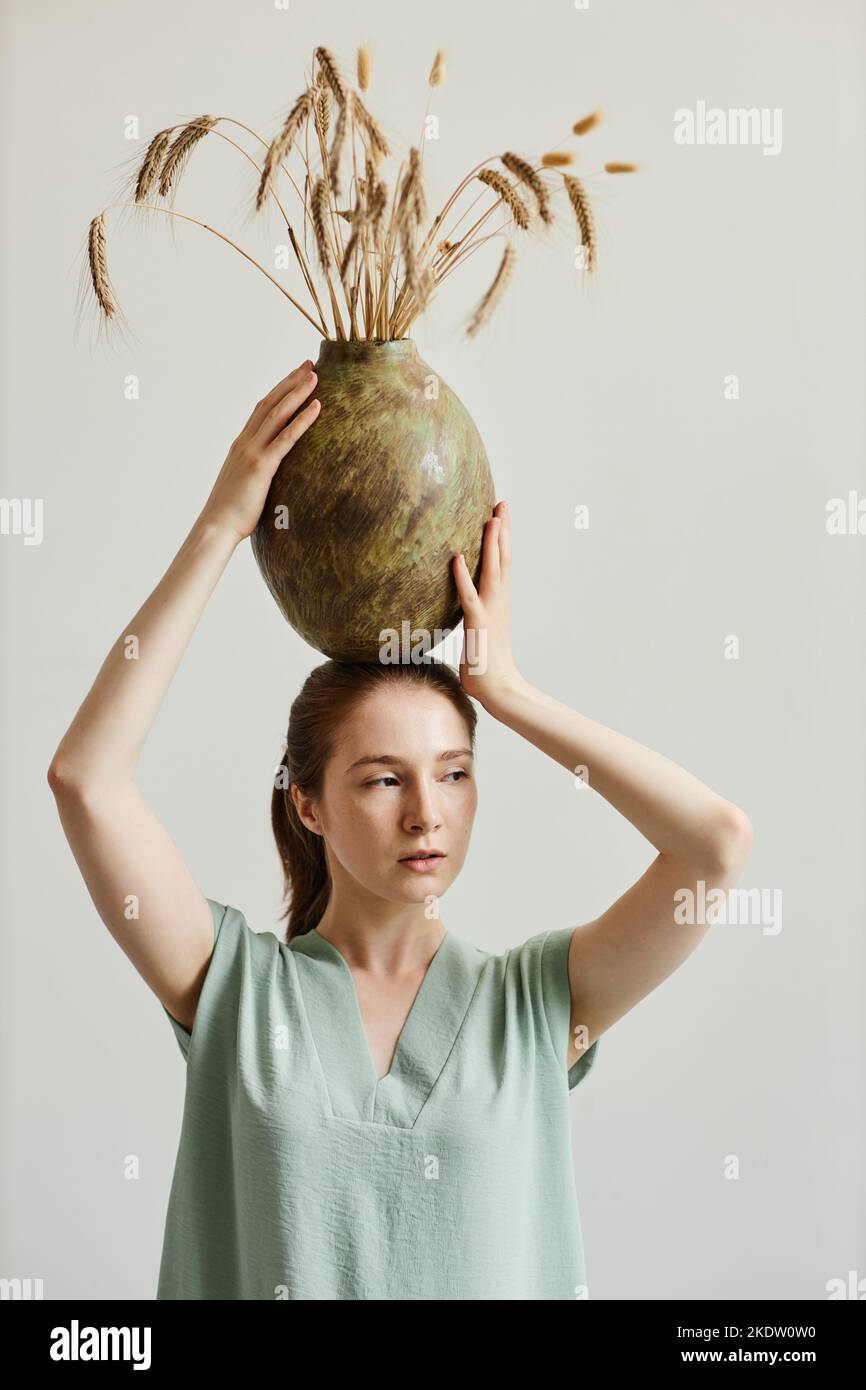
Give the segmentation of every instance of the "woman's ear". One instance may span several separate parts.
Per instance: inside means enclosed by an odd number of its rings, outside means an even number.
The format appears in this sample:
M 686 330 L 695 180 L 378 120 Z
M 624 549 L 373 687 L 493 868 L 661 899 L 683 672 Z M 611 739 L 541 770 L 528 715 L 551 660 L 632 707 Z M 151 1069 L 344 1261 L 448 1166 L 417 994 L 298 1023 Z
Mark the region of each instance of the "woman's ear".
M 292 783 L 290 787 L 290 793 L 297 813 L 304 826 L 315 834 L 322 835 L 323 831 L 317 812 L 315 803 L 310 796 L 302 792 L 296 783 Z

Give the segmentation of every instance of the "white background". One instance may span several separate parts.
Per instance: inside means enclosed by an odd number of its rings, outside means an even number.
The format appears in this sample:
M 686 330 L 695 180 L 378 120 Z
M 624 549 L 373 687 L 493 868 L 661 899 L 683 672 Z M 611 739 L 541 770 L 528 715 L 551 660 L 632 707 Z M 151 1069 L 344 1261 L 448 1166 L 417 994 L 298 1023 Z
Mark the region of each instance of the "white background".
M 473 343 L 460 331 L 499 263 L 496 242 L 454 275 L 414 334 L 422 357 L 456 390 L 476 421 L 514 524 L 512 608 L 516 660 L 528 679 L 563 701 L 671 757 L 749 813 L 756 840 L 740 886 L 783 894 L 782 931 L 718 926 L 675 975 L 601 1038 L 596 1067 L 572 1098 L 577 1183 L 592 1299 L 827 1298 L 827 1280 L 866 1275 L 864 1076 L 864 535 L 828 536 L 826 504 L 864 483 L 864 5 L 833 2 L 573 3 L 290 3 L 49 3 L 10 2 L 2 12 L 2 496 L 44 499 L 42 545 L 2 535 L 2 932 L 0 1276 L 43 1278 L 45 1296 L 152 1298 L 183 1104 L 184 1065 L 164 1012 L 100 922 L 64 838 L 46 777 L 49 760 L 112 644 L 162 575 L 203 504 L 228 447 L 260 396 L 320 344 L 317 335 L 263 276 L 215 236 L 165 217 L 144 231 L 107 213 L 109 269 L 136 340 L 114 353 L 73 335 L 86 228 L 158 128 L 202 114 L 233 115 L 270 138 L 300 91 L 316 44 L 329 46 L 353 81 L 356 43 L 373 47 L 371 108 L 401 153 L 418 140 L 434 50 L 448 51 L 448 82 L 433 95 L 441 136 L 424 154 L 431 212 L 474 163 L 511 148 L 535 160 L 597 106 L 607 119 L 579 148 L 599 230 L 599 271 L 591 286 L 573 269 L 574 229 L 563 202 L 554 233 L 522 244 L 515 281 L 486 331 Z M 318 656 L 284 623 L 244 543 L 217 587 L 147 742 L 136 779 L 209 897 L 239 907 L 256 930 L 276 930 L 282 882 L 269 824 L 270 785 L 291 700 Z M 599 914 L 645 870 L 656 852 L 621 816 L 542 753 L 479 711 L 479 814 L 467 864 L 441 908 L 448 929 L 492 951 Z M 277 221 L 244 222 L 256 175 L 224 141 L 206 139 L 192 155 L 175 206 L 222 229 L 270 266 Z M 674 110 L 708 106 L 782 109 L 782 148 L 675 145 Z M 642 173 L 621 179 L 597 174 L 606 159 L 639 161 Z M 573 527 L 577 504 L 590 506 L 590 530 Z M 129 114 L 142 124 L 137 145 L 123 138 Z M 140 400 L 123 398 L 129 373 L 141 379 Z M 739 376 L 740 400 L 723 398 L 727 375 Z M 739 637 L 739 660 L 724 658 L 727 635 Z M 141 1163 L 136 1181 L 123 1176 L 129 1154 Z

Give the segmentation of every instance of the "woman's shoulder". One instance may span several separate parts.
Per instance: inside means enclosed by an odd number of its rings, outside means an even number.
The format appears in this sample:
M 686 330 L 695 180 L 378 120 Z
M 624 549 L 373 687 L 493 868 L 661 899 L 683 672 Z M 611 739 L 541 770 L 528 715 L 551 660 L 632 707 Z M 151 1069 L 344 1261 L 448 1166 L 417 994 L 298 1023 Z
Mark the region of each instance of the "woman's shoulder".
M 209 898 L 207 900 L 213 914 L 215 934 L 215 951 L 218 946 L 222 955 L 230 945 L 242 943 L 245 947 L 259 955 L 271 954 L 285 944 L 277 935 L 275 931 L 267 929 L 258 930 L 251 926 L 244 912 L 233 905 Z
M 504 970 L 540 962 L 545 958 L 567 952 L 574 929 L 572 926 L 563 928 L 548 928 L 532 934 L 515 943 L 496 947 L 480 947 L 466 943 L 468 949 L 475 951 L 488 962 Z

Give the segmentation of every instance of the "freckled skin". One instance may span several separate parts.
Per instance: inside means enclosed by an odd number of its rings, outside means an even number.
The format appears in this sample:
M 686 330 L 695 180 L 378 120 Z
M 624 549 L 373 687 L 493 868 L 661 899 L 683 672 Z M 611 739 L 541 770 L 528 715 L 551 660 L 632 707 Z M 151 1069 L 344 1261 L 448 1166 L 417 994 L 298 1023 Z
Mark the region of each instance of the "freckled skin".
M 414 342 L 350 343 L 323 340 L 315 367 L 321 412 L 277 469 L 251 545 L 265 581 L 288 622 L 317 650 L 340 661 L 377 661 L 383 628 L 443 630 L 455 628 L 463 615 L 451 569 L 452 556 L 462 550 L 476 586 L 480 579 L 482 533 L 495 505 L 494 485 L 483 442 L 468 412 L 448 386 L 438 377 L 438 399 L 426 399 L 425 390 L 434 372 L 418 355 Z M 275 523 L 278 506 L 288 509 L 284 526 Z
M 468 747 L 468 731 L 461 715 L 439 691 L 388 685 L 371 693 L 345 717 L 333 755 L 326 766 L 321 796 L 310 798 L 293 788 L 292 794 L 300 813 L 316 812 L 312 821 L 304 814 L 305 823 L 323 838 L 333 888 L 320 926 L 342 930 L 384 920 L 413 929 L 418 925 L 417 905 L 424 905 L 429 895 L 443 896 L 460 872 L 468 851 L 478 798 L 473 760 L 465 757 L 443 763 L 437 760 L 441 750 Z M 442 850 L 445 857 L 432 875 L 417 875 L 399 866 L 398 858 L 421 844 Z M 345 771 L 358 757 L 386 752 L 400 760 L 393 767 L 380 764 Z

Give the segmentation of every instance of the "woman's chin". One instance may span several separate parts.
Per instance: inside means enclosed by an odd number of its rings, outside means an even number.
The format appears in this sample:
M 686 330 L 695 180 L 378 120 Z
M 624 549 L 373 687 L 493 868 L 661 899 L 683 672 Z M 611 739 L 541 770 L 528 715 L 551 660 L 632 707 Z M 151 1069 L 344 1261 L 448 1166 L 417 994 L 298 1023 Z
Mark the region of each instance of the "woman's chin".
M 398 866 L 398 891 L 400 899 L 408 903 L 424 903 L 433 898 L 441 897 L 450 885 L 452 879 L 439 872 L 417 873 Z

